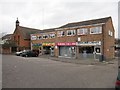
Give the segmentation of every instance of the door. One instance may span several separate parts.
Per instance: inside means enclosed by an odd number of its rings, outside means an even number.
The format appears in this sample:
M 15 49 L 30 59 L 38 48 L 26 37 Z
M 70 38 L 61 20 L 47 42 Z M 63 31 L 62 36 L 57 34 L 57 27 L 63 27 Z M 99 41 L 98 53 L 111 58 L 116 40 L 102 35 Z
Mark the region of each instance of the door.
M 95 46 L 95 50 L 94 48 L 95 54 L 95 59 L 99 60 L 99 58 L 101 54 L 101 47 L 99 46 Z

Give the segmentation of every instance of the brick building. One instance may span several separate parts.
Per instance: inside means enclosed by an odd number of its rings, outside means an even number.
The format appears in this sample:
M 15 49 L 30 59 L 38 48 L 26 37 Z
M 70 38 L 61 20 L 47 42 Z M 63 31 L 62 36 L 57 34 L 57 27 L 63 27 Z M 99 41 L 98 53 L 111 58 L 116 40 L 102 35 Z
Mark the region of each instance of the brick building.
M 40 51 L 40 54 L 51 54 L 52 50 L 54 53 L 55 41 L 56 33 L 55 32 L 55 28 L 51 28 L 53 29 L 45 29 L 40 32 L 41 33 L 31 34 L 31 48 L 32 50 L 36 50 L 36 49 Z
M 44 48 L 44 44 L 46 45 L 51 45 L 51 44 L 53 45 L 48 48 L 49 54 L 51 54 L 57 57 L 75 58 L 84 59 L 99 59 L 99 56 L 104 59 L 110 59 L 114 58 L 114 41 L 115 43 L 114 35 L 115 31 L 113 26 L 111 17 L 107 17 L 105 18 L 96 19 L 84 21 L 79 22 L 69 23 L 53 30 L 49 32 L 47 32 L 47 29 L 45 33 L 40 32 L 42 33 L 32 34 L 31 37 L 31 45 L 33 46 L 36 44 L 40 45 L 40 47 L 42 53 L 44 49 L 41 49 L 42 48 Z M 55 33 L 54 38 L 51 39 L 50 37 L 50 33 Z M 39 36 L 40 36 L 40 39 L 36 38 Z M 46 38 L 44 37 L 45 35 L 46 37 Z M 46 44 L 45 43 L 46 41 Z M 39 49 L 39 46 L 38 47 Z
M 40 32 L 40 30 L 39 29 L 35 29 L 21 26 L 19 24 L 18 18 L 16 21 L 16 27 L 14 32 L 13 33 L 13 38 L 12 36 L 13 41 L 13 43 L 14 41 L 16 46 L 14 47 L 14 51 L 20 51 L 26 49 L 30 49 L 30 34 L 37 33 L 35 32 Z
M 12 34 L 8 34 L 4 36 L 3 36 L 1 40 L 1 48 L 0 53 L 5 54 L 10 54 L 12 52 L 12 48 L 13 44 L 11 40 L 12 40 Z

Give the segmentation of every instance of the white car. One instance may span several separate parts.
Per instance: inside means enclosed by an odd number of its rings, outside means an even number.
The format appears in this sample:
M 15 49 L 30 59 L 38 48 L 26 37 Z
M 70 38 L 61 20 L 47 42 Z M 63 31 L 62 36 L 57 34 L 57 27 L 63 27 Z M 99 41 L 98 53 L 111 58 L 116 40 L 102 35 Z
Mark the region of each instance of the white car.
M 15 55 L 19 56 L 24 52 L 27 50 L 23 50 L 23 51 L 16 52 Z

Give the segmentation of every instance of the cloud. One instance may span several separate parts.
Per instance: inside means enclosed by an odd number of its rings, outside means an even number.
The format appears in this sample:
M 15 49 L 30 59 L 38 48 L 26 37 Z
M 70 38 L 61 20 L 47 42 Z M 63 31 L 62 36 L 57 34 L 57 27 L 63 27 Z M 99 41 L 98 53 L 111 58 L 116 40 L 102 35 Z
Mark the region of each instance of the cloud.
M 1 23 L 0 26 L 2 26 L 2 30 L 8 32 L 8 33 L 12 33 L 14 31 L 15 27 L 15 21 L 18 16 L 20 23 L 20 25 L 28 27 L 37 28 L 39 29 L 48 28 L 58 27 L 64 24 L 72 22 L 84 21 L 85 20 L 101 18 L 109 16 L 112 16 L 114 26 L 117 32 L 118 27 L 117 26 L 118 24 L 117 19 L 118 21 L 117 6 L 117 1 L 119 0 L 111 0 L 108 2 L 104 2 L 104 0 L 97 2 L 95 1 L 97 0 L 92 0 L 91 2 L 87 0 L 68 0 L 51 0 L 53 1 L 47 0 L 29 0 L 29 2 L 24 0 L 11 0 L 11 2 L 8 0 L 1 0 L 0 3 L 0 20 L 2 21 L 2 25 Z M 116 36 L 117 38 L 117 33 Z

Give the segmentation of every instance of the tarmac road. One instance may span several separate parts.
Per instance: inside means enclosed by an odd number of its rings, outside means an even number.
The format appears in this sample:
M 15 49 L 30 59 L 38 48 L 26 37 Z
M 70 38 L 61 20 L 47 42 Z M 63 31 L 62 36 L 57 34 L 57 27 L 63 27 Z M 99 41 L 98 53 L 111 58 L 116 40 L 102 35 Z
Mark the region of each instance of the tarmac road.
M 114 61 L 114 64 L 96 65 L 87 65 L 68 63 L 60 62 L 38 57 L 25 58 L 23 57 L 12 55 L 3 55 L 2 62 L 2 87 L 5 88 L 114 88 L 114 86 L 117 74 L 118 69 L 117 71 L 118 64 L 117 66 L 117 61 Z

